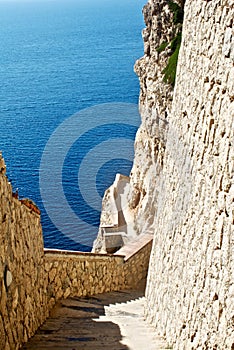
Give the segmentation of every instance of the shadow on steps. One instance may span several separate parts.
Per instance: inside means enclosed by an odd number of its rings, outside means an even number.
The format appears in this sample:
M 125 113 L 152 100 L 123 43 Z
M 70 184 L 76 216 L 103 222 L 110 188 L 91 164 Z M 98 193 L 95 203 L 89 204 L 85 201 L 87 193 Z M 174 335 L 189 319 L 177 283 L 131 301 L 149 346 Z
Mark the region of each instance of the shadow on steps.
M 45 350 L 49 349 L 60 350 L 97 350 L 101 349 L 126 350 L 130 349 L 125 345 L 121 344 L 122 336 L 118 325 L 112 322 L 97 322 L 94 320 L 101 316 L 105 315 L 105 306 L 117 303 L 124 303 L 128 301 L 138 299 L 144 295 L 144 290 L 142 289 L 139 291 L 127 291 L 106 293 L 90 297 L 71 298 L 64 300 L 58 302 L 45 323 L 36 333 L 27 344 L 23 346 L 22 350 Z

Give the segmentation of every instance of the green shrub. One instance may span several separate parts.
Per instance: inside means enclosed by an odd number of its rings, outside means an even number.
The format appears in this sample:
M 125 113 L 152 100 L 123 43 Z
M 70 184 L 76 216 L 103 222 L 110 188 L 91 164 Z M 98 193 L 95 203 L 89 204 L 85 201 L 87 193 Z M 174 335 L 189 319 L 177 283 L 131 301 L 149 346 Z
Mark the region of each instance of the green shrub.
M 168 45 L 168 42 L 164 42 L 155 50 L 159 53 L 160 53 L 164 51 Z
M 183 8 L 182 8 L 176 3 L 172 1 L 168 1 L 170 2 L 168 4 L 170 9 L 173 13 L 173 23 L 176 24 L 183 23 L 183 21 L 184 13 Z
M 179 54 L 180 46 L 177 46 L 176 50 L 173 53 L 170 57 L 167 65 L 163 71 L 164 76 L 163 81 L 172 85 L 173 87 L 175 84 L 176 72 L 177 68 L 178 54 Z
M 170 44 L 171 54 L 169 58 L 168 63 L 164 70 L 163 71 L 164 76 L 163 81 L 172 85 L 173 87 L 175 84 L 175 82 L 177 66 L 178 57 L 181 44 L 182 34 L 182 28 L 181 24 L 183 23 L 183 19 L 184 15 L 183 6 L 181 7 L 176 3 L 170 0 L 168 4 L 170 9 L 173 13 L 173 22 L 177 27 L 177 34 L 172 40 Z
M 181 30 L 171 42 L 170 46 L 172 54 L 178 47 L 179 46 L 180 48 L 182 36 L 182 34 Z

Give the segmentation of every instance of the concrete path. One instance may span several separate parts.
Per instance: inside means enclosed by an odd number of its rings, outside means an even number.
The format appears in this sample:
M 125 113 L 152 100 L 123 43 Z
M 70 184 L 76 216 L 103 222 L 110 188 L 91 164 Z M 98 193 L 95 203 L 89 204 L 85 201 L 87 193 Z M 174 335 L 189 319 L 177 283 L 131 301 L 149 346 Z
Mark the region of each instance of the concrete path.
M 52 312 L 50 317 L 31 340 L 22 348 L 26 350 L 102 350 L 157 350 L 166 349 L 165 343 L 155 335 L 152 328 L 146 324 L 143 315 L 144 300 L 143 293 L 138 291 L 133 292 L 125 291 L 101 294 L 90 298 L 72 298 L 59 302 Z

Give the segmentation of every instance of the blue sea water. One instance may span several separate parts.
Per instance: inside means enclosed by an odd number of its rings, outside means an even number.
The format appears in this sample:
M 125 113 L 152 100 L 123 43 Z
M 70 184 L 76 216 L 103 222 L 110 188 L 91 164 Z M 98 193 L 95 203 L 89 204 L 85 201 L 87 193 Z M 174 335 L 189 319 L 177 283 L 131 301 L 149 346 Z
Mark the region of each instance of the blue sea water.
M 90 244 L 75 238 L 77 232 L 82 235 L 93 238 L 97 235 L 101 206 L 101 197 L 108 186 L 112 183 L 117 172 L 128 174 L 131 168 L 131 159 L 133 150 L 129 148 L 129 157 L 122 157 L 118 144 L 113 144 L 114 149 L 105 143 L 109 139 L 120 139 L 128 147 L 128 140 L 133 140 L 136 132 L 136 123 L 130 120 L 126 123 L 118 122 L 119 108 L 132 108 L 138 103 L 139 89 L 138 79 L 133 71 L 134 62 L 144 54 L 141 33 L 143 22 L 141 10 L 146 0 L 131 0 L 55 1 L 15 1 L 0 1 L 0 127 L 1 133 L 0 146 L 7 165 L 7 173 L 14 189 L 18 188 L 20 197 L 31 197 L 40 207 L 45 247 L 90 251 Z M 61 179 L 64 195 L 72 210 L 80 219 L 81 225 L 75 228 L 67 215 L 61 216 L 61 207 L 57 212 L 72 234 L 68 234 L 59 228 L 46 209 L 46 199 L 41 195 L 39 177 L 43 156 L 47 149 L 48 141 L 58 128 L 78 112 L 78 124 L 75 134 L 70 133 L 74 139 L 62 161 L 63 168 Z M 99 153 L 96 154 L 96 163 L 100 165 L 95 174 L 96 193 L 89 181 L 90 170 L 86 167 L 86 174 L 82 173 L 82 179 L 87 177 L 86 200 L 80 186 L 78 176 L 80 163 L 99 143 L 108 153 L 107 161 L 99 162 Z M 52 166 L 44 171 L 48 174 L 47 187 L 55 190 L 48 191 L 54 200 L 56 210 L 62 202 L 55 194 L 57 185 Z M 106 106 L 110 106 L 108 123 L 92 127 L 91 118 L 99 118 Z M 57 154 L 48 163 L 53 164 L 64 149 L 66 141 L 60 141 Z M 81 136 L 77 131 L 81 123 L 88 128 Z M 82 226 L 82 222 L 90 224 L 91 230 Z M 105 106 L 97 111 L 95 106 Z M 68 132 L 65 126 L 64 135 Z

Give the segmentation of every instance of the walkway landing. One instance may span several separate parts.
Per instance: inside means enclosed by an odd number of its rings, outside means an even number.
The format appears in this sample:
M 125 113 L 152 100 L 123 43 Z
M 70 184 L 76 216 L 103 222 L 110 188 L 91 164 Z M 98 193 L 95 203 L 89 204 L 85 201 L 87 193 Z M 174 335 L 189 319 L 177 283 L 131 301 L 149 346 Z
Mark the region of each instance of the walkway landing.
M 23 346 L 23 350 L 125 350 L 159 350 L 166 349 L 166 344 L 159 338 L 155 334 L 150 326 L 145 321 L 143 316 L 144 300 L 143 293 L 138 291 L 124 291 L 107 293 L 87 298 L 72 298 L 60 301 L 53 310 L 50 317 L 29 342 Z

